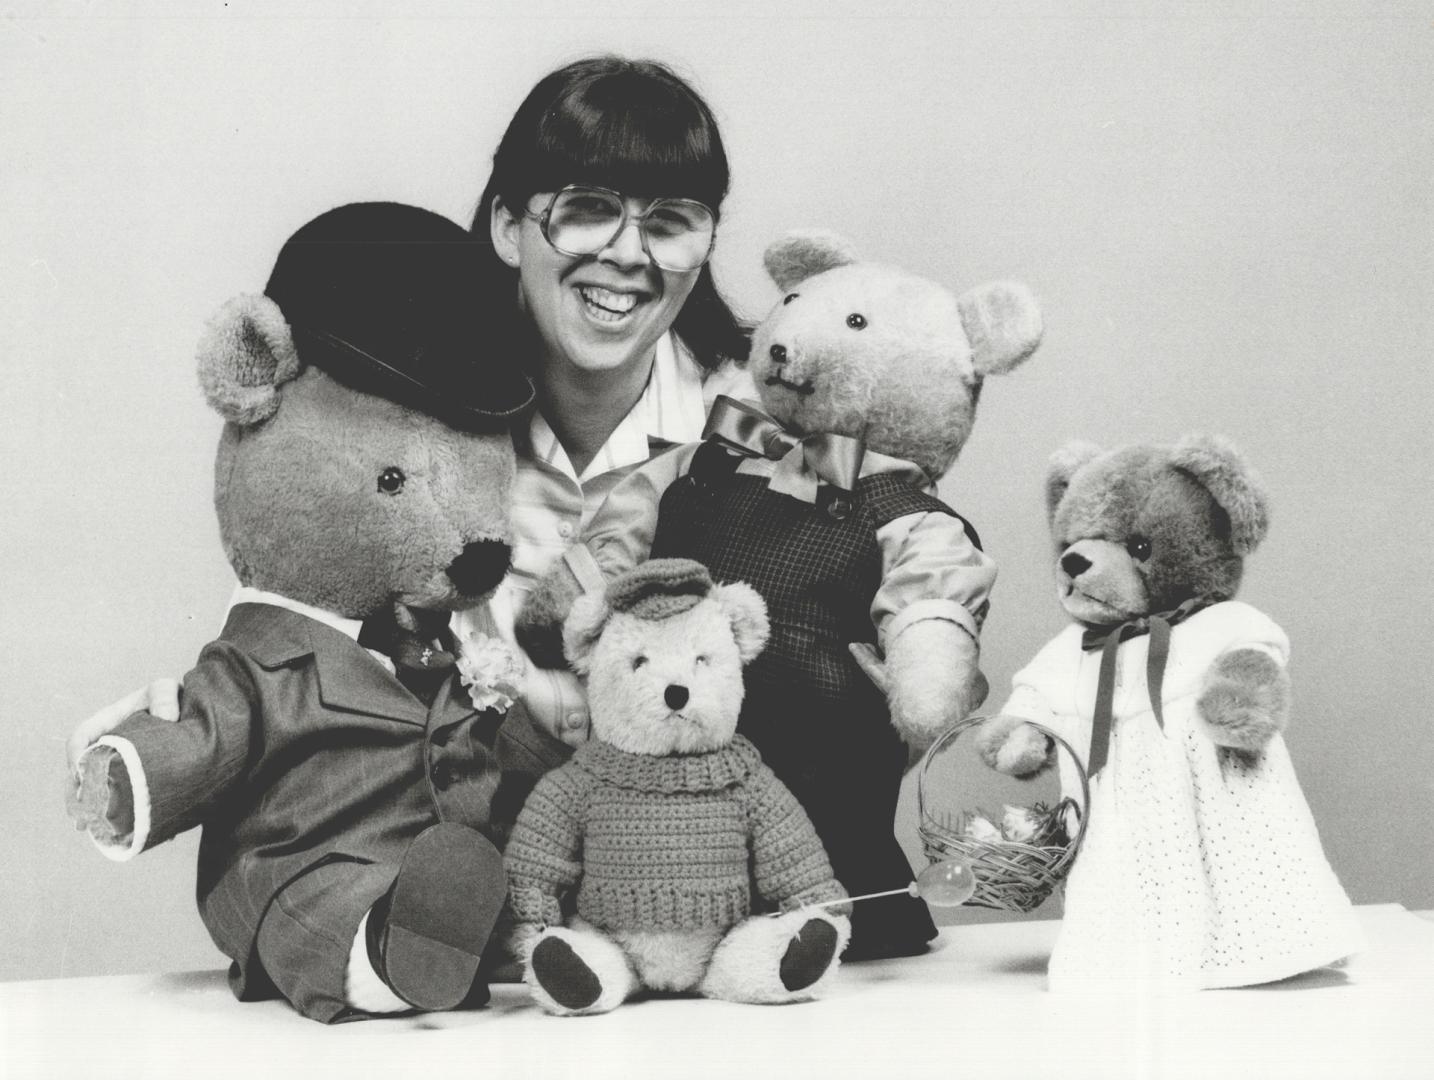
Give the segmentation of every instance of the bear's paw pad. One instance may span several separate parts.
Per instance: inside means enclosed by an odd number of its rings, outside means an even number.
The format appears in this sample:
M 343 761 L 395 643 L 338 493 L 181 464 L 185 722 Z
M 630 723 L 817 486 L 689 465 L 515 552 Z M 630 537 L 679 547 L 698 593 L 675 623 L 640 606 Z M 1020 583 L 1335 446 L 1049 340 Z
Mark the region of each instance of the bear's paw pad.
M 535 946 L 530 961 L 530 972 L 542 988 L 557 1004 L 566 1009 L 577 1011 L 589 1008 L 597 1002 L 602 992 L 601 982 L 593 971 L 563 939 L 547 936 Z
M 780 963 L 779 975 L 784 987 L 794 992 L 806 989 L 818 981 L 830 967 L 835 956 L 838 939 L 837 931 L 830 923 L 819 919 L 809 919 L 791 940 Z

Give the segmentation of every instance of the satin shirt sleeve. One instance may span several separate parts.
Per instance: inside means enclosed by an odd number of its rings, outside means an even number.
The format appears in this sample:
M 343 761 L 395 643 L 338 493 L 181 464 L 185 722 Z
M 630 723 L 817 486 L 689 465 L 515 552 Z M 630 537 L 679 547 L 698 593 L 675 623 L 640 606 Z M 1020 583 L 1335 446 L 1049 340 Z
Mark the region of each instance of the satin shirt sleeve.
M 930 618 L 951 621 L 978 640 L 997 572 L 996 562 L 973 544 L 959 518 L 941 512 L 909 514 L 893 520 L 878 530 L 877 537 L 883 560 L 883 579 L 871 605 L 871 615 L 882 649 L 910 624 Z
M 655 536 L 660 500 L 669 486 L 686 472 L 699 443 L 673 447 L 636 469 L 614 487 L 585 530 L 582 543 L 571 548 L 564 557 L 579 582 L 587 591 L 646 560 Z

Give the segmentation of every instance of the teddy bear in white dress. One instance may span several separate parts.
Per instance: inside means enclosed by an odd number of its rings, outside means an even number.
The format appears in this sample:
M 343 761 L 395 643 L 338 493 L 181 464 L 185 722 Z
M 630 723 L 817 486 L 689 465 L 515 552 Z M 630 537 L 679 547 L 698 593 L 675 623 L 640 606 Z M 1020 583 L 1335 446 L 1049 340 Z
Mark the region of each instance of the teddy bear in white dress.
M 1056 551 L 1059 601 L 1075 620 L 1014 677 L 1011 699 L 981 730 L 979 745 L 989 765 L 1015 775 L 1034 774 L 1053 762 L 1051 741 L 1025 721 L 1042 723 L 1083 753 L 1091 781 L 1088 829 L 1066 889 L 1064 924 L 1048 968 L 1051 989 L 1099 987 L 1134 977 L 1190 988 L 1230 987 L 1278 980 L 1339 961 L 1360 948 L 1360 936 L 1348 899 L 1329 865 L 1281 735 L 1289 717 L 1288 638 L 1266 615 L 1234 598 L 1247 556 L 1267 531 L 1266 498 L 1234 448 L 1219 438 L 1194 436 L 1168 447 L 1135 446 L 1107 452 L 1076 443 L 1054 455 L 1047 483 L 1047 504 Z M 1074 775 L 1062 776 L 1067 790 L 1079 786 Z

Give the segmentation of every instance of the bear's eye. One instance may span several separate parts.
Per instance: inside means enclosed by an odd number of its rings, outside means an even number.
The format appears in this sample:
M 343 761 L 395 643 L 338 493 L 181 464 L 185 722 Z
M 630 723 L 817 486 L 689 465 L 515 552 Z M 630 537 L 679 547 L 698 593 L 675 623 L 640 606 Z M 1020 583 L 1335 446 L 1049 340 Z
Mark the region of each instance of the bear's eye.
M 648 662 L 648 658 L 644 655 L 638 655 L 632 658 L 631 665 L 633 670 L 635 671 L 645 666 Z
M 378 478 L 377 487 L 380 492 L 391 495 L 396 495 L 403 489 L 406 479 L 404 472 L 397 467 L 391 466 L 384 469 Z
M 782 301 L 783 305 L 789 304 L 801 294 L 793 292 L 785 296 Z
M 710 661 L 708 656 L 704 654 L 696 655 L 694 662 L 696 666 L 706 666 Z
M 1143 537 L 1135 536 L 1128 539 L 1126 543 L 1126 548 L 1129 554 L 1135 559 L 1143 562 L 1150 557 L 1152 550 L 1151 540 Z
M 868 324 L 867 320 L 861 313 L 852 313 L 847 316 L 846 321 L 846 325 L 855 330 L 860 330 L 865 328 Z

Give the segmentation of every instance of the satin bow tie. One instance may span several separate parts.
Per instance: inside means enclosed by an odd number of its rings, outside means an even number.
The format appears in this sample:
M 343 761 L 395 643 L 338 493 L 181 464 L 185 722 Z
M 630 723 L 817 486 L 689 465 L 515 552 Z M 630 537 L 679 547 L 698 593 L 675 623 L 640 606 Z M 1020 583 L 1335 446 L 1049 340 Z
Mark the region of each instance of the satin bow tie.
M 397 667 L 420 671 L 431 671 L 451 667 L 455 663 L 448 626 L 450 617 L 447 612 L 419 610 L 394 603 L 363 619 L 357 641 L 362 647 L 380 652 L 392 659 Z
M 761 457 L 780 462 L 782 467 L 808 471 L 824 482 L 847 492 L 855 490 L 865 452 L 864 442 L 859 438 L 827 433 L 800 436 L 786 430 L 778 421 L 751 405 L 720 394 L 715 400 L 703 431 L 703 440 L 714 439 L 748 457 Z
M 414 609 L 394 603 L 363 619 L 357 641 L 361 647 L 383 653 L 393 661 L 395 678 L 426 705 L 431 704 L 438 689 L 456 663 L 456 647 L 448 627 L 450 616 L 445 612 Z
M 1094 707 L 1091 745 L 1086 775 L 1094 777 L 1107 762 L 1113 718 L 1113 705 L 1117 649 L 1122 642 L 1146 633 L 1152 635 L 1147 658 L 1147 687 L 1154 716 L 1163 733 L 1162 699 L 1164 674 L 1168 658 L 1171 628 L 1214 602 L 1205 598 L 1191 598 L 1173 610 L 1136 618 L 1111 626 L 1088 628 L 1082 636 L 1082 648 L 1087 651 L 1101 650 L 1096 702 Z

